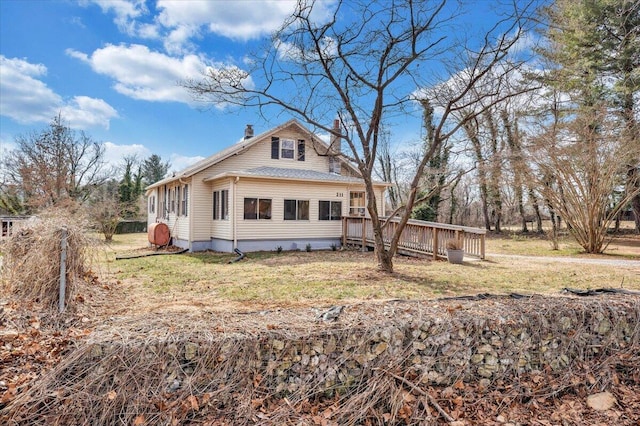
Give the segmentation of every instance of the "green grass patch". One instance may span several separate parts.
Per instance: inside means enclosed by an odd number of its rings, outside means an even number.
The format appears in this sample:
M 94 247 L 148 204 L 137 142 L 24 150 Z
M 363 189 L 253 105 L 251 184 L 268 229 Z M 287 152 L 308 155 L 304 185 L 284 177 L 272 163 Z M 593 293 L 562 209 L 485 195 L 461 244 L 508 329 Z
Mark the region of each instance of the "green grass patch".
M 284 252 L 279 254 L 275 252 L 248 253 L 246 259 L 235 263 L 228 263 L 235 255 L 223 253 L 201 253 L 148 257 L 115 261 L 113 252 L 105 260 L 106 279 L 119 281 L 131 302 L 131 309 L 146 309 L 165 309 L 173 304 L 235 309 L 280 306 L 309 305 L 319 306 L 335 303 L 353 303 L 366 300 L 407 299 L 423 299 L 484 293 L 558 294 L 564 287 L 581 288 L 623 287 L 640 291 L 640 268 L 553 262 L 542 258 L 538 260 L 498 257 L 484 261 L 468 261 L 461 265 L 453 265 L 443 261 L 434 261 L 399 256 L 395 260 L 394 274 L 384 274 L 376 270 L 374 254 L 351 251 Z M 528 254 L 541 253 L 544 242 L 526 239 L 502 239 L 489 242 L 490 247 L 502 246 L 505 253 Z

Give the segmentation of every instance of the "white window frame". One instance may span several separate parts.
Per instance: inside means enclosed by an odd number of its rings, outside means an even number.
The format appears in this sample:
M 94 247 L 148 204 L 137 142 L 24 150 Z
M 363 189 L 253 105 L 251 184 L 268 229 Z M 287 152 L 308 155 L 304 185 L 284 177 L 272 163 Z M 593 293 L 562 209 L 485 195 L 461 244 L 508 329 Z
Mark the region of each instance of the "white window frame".
M 292 139 L 280 139 L 280 158 L 287 160 L 296 160 L 296 141 Z M 290 148 L 288 147 L 285 148 L 285 145 L 290 145 Z M 287 155 L 284 154 L 287 152 Z

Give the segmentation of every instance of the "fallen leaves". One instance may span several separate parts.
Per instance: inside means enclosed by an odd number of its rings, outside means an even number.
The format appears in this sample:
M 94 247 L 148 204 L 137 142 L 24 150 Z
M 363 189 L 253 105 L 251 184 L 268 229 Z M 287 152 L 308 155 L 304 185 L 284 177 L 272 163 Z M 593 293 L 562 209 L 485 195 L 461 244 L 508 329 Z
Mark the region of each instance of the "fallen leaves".
M 2 374 L 0 379 L 4 385 L 0 387 L 0 408 L 7 405 L 21 393 L 29 389 L 33 382 L 50 368 L 59 363 L 61 357 L 72 343 L 90 334 L 91 329 L 78 329 L 71 327 L 61 331 L 55 327 L 45 326 L 41 314 L 34 314 L 33 311 L 37 310 L 37 306 L 30 304 L 19 304 L 15 302 L 5 302 L 0 319 L 0 326 L 4 329 L 0 330 L 0 363 L 2 367 Z

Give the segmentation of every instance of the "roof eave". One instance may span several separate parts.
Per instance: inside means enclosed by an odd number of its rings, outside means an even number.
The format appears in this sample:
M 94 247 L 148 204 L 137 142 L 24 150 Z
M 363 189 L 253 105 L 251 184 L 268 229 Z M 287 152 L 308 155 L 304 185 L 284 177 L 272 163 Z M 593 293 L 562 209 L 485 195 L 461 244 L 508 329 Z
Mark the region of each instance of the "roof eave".
M 221 179 L 234 177 L 271 180 L 295 181 L 308 183 L 309 182 L 320 183 L 343 184 L 353 184 L 364 185 L 364 179 L 344 180 L 331 180 L 307 178 L 290 177 L 280 176 L 271 176 L 257 175 L 238 171 L 236 172 L 227 172 L 210 177 L 204 178 L 202 182 L 210 182 Z M 373 186 L 380 186 L 389 187 L 393 185 L 386 182 L 373 182 Z

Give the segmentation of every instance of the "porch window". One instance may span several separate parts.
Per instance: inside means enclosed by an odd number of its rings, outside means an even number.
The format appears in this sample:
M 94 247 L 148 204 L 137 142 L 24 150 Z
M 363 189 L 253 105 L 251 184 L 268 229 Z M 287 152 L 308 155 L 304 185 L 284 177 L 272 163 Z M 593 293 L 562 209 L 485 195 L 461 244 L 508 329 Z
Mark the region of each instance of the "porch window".
M 319 201 L 319 220 L 341 220 L 342 212 L 342 201 Z
M 265 219 L 266 220 L 271 219 L 271 209 L 272 199 L 244 198 L 244 219 L 247 220 Z
M 162 205 L 163 208 L 162 215 L 163 218 L 168 219 L 169 215 L 169 209 L 168 211 L 169 206 L 168 201 L 169 194 L 169 190 L 167 186 L 165 184 L 164 189 Z
M 221 190 L 219 191 L 213 191 L 213 220 L 228 220 L 228 196 L 229 190 Z
M 188 216 L 188 185 L 184 185 L 182 189 L 181 211 L 182 216 Z
M 155 195 L 149 197 L 149 213 L 155 213 Z
M 229 218 L 229 201 L 228 203 L 229 195 L 229 190 L 222 190 L 221 189 L 220 194 L 221 213 L 220 215 L 222 220 L 228 220 Z
M 309 200 L 284 200 L 284 220 L 309 220 Z
M 218 220 L 219 218 L 219 195 L 220 195 L 219 191 L 214 191 L 213 194 L 213 220 Z
M 350 192 L 350 196 L 349 213 L 352 216 L 365 216 L 365 192 Z

